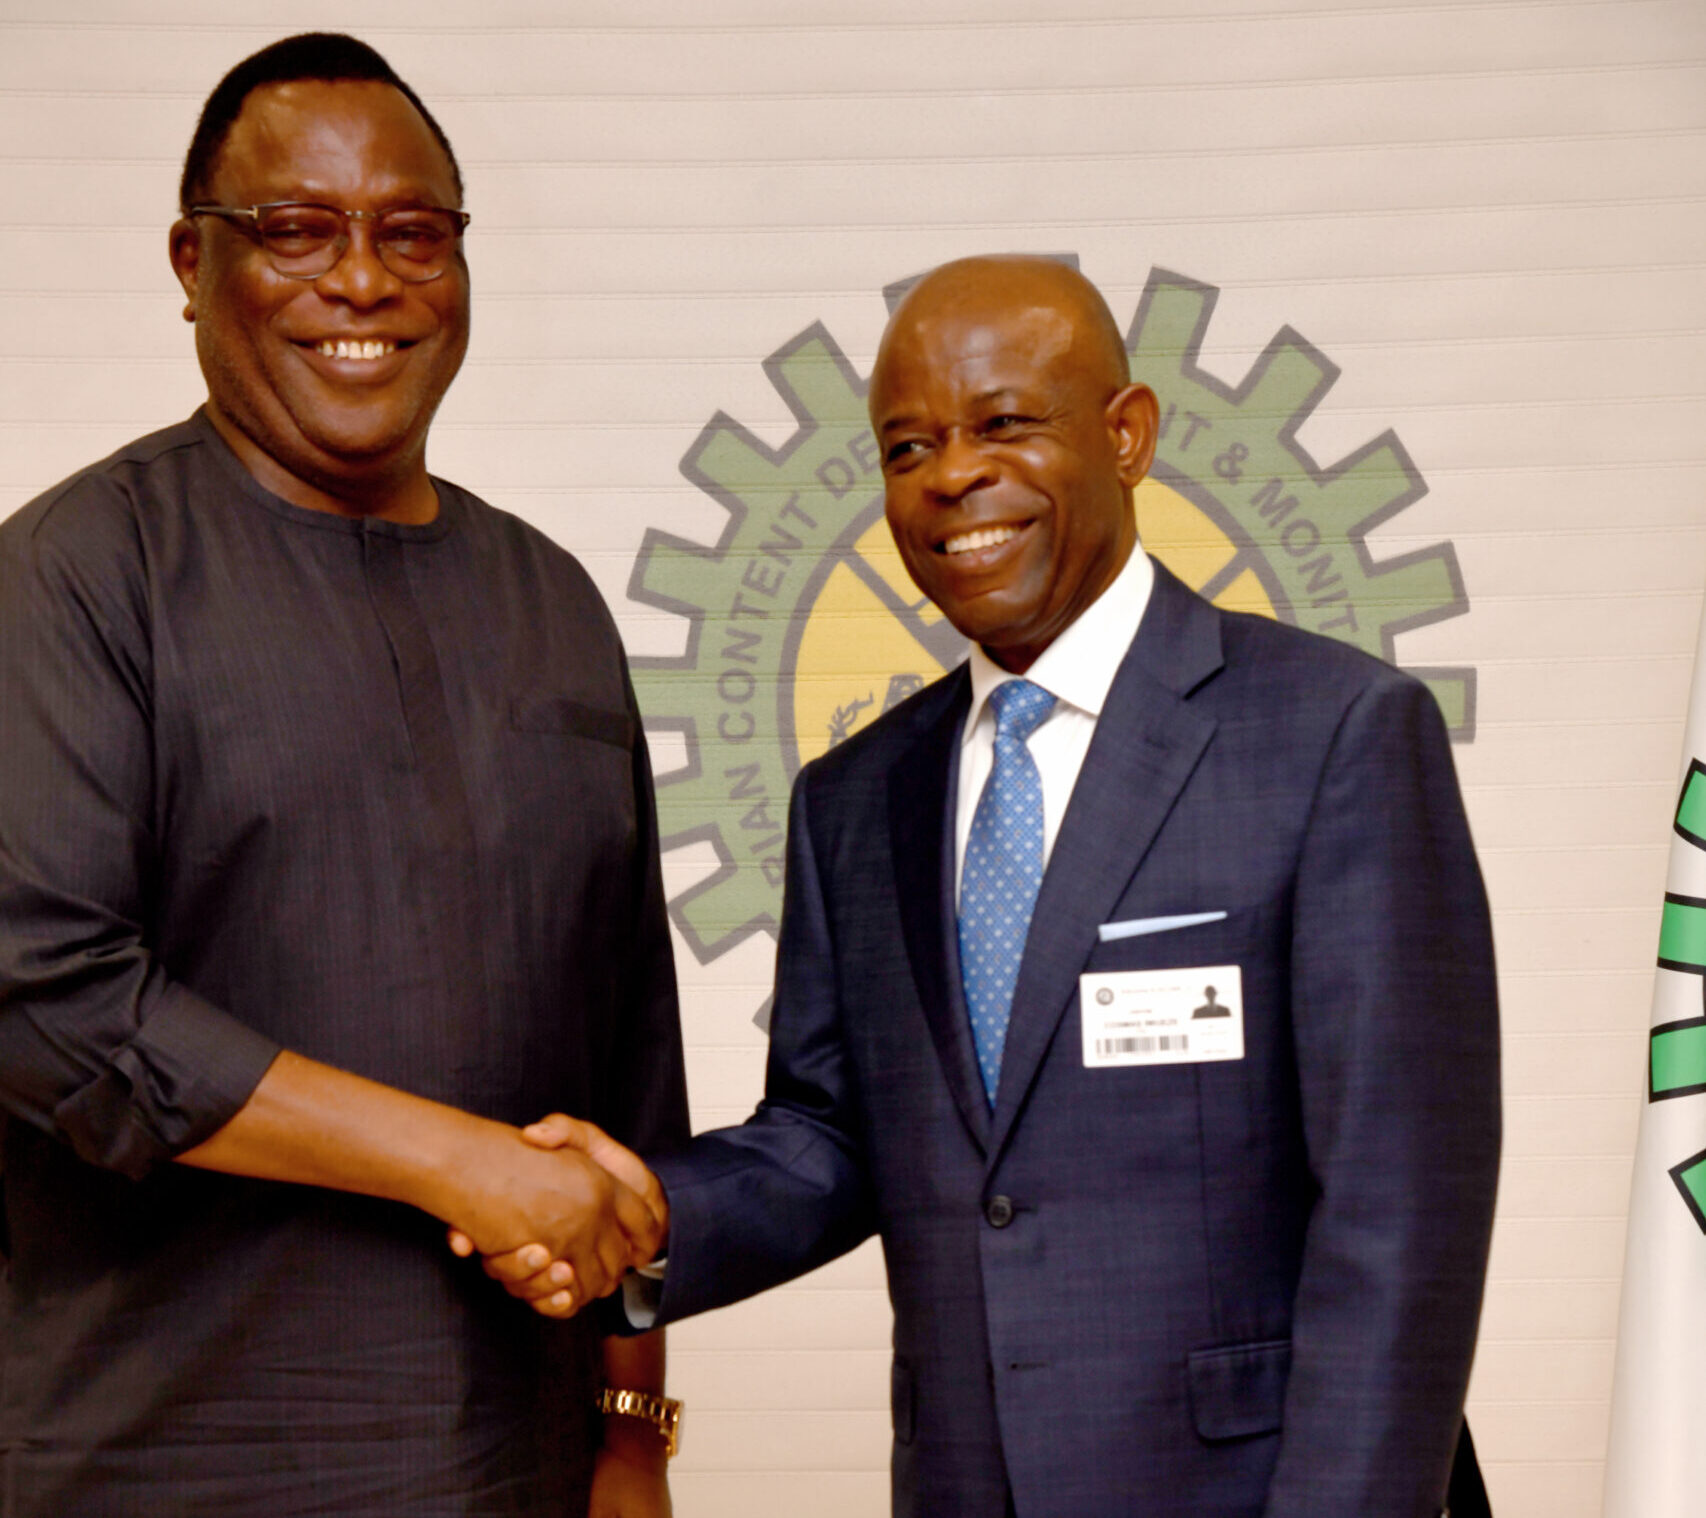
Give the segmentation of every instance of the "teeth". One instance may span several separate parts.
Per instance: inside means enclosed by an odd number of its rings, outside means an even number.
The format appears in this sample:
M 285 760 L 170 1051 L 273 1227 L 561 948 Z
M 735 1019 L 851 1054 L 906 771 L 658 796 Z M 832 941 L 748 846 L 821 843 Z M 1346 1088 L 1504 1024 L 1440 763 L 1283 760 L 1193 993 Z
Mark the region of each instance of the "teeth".
M 1019 529 L 1011 525 L 978 530 L 948 539 L 943 546 L 944 552 L 951 555 L 992 547 L 1010 540 L 1018 535 Z
M 321 356 L 329 358 L 372 360 L 395 352 L 395 343 L 387 340 L 364 340 L 354 341 L 326 339 L 319 343 L 317 350 Z

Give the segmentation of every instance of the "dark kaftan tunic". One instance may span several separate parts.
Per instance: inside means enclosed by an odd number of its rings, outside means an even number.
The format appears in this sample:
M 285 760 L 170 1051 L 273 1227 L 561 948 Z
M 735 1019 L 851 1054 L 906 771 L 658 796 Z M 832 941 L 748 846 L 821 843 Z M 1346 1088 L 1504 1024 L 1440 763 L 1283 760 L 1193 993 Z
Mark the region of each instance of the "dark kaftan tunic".
M 0 525 L 0 1069 L 6 1277 L 0 1289 L 0 1512 L 4 1517 L 565 1514 L 584 1511 L 598 1339 L 593 1322 L 545 1323 L 446 1250 L 440 1223 L 409 1208 L 357 1196 L 214 1175 L 166 1163 L 238 1111 L 280 1047 L 473 1112 L 518 1123 L 558 1108 L 591 1117 L 640 1150 L 670 1146 L 687 1130 L 680 1044 L 645 747 L 613 622 L 580 565 L 536 531 L 441 481 L 439 518 L 424 528 L 354 521 L 296 508 L 262 490 L 199 414 L 79 474 Z

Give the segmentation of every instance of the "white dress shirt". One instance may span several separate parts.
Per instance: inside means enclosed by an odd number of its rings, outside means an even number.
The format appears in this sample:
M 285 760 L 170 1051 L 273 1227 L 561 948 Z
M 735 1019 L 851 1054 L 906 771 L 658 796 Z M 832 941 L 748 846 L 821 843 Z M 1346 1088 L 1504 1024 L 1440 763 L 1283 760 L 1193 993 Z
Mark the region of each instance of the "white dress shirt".
M 1155 571 L 1139 544 L 1115 580 L 1037 659 L 1023 678 L 1053 693 L 1057 703 L 1027 743 L 1040 775 L 1044 812 L 1043 862 L 1045 869 L 1109 689 L 1138 629 L 1152 590 Z M 955 817 L 957 899 L 972 818 L 992 766 L 995 723 L 987 698 L 997 686 L 1016 677 L 1001 668 L 974 644 L 967 659 L 973 695 L 962 734 Z

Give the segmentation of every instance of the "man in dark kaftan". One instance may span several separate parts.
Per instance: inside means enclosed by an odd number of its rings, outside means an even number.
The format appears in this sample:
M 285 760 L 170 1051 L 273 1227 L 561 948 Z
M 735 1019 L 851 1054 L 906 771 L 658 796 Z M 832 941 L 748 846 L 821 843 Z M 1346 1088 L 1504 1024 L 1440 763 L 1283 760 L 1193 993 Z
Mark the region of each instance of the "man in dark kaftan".
M 210 393 L 201 412 L 86 469 L 0 525 L 0 1087 L 6 1274 L 0 1289 L 0 1510 L 10 1518 L 116 1515 L 469 1514 L 651 1518 L 668 1512 L 663 1438 L 641 1418 L 599 1416 L 600 1385 L 662 1393 L 662 1339 L 602 1340 L 592 1317 L 547 1323 L 444 1249 L 445 1224 L 487 1251 L 538 1239 L 563 1258 L 566 1295 L 602 1295 L 657 1240 L 651 1208 L 584 1158 L 529 1148 L 516 1127 L 555 1107 L 586 1114 L 641 1150 L 677 1143 L 687 1128 L 680 1044 L 646 751 L 614 624 L 580 565 L 537 532 L 425 471 L 426 430 L 466 348 L 469 300 L 460 177 L 443 132 L 378 55 L 347 38 L 311 36 L 275 45 L 236 68 L 210 99 L 188 159 L 171 249 Z

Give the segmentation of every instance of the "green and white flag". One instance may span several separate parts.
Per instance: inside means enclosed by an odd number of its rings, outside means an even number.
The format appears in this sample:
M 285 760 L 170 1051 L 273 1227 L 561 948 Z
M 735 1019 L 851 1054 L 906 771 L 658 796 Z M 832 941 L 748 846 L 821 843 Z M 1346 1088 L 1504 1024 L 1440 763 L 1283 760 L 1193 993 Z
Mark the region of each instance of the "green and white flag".
M 1634 1163 L 1602 1518 L 1699 1518 L 1706 1510 L 1706 1164 L 1706 649 L 1697 652 L 1659 938 L 1647 1063 L 1647 1088 Z

